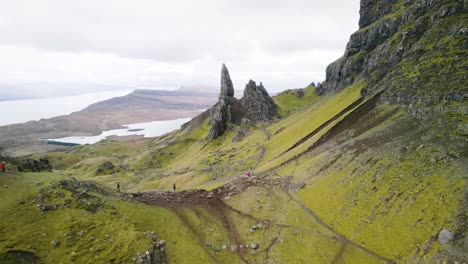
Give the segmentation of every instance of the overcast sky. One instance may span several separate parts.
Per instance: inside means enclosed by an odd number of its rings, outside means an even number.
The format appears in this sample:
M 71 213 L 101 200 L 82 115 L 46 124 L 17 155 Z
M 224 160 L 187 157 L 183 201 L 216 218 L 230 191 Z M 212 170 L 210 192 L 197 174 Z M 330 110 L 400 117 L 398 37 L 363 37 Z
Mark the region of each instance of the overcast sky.
M 142 88 L 157 89 L 175 89 L 183 85 L 201 84 L 219 87 L 221 63 L 226 62 L 236 89 L 242 89 L 250 78 L 262 82 L 270 92 L 305 86 L 311 82 L 324 80 L 326 66 L 343 54 L 350 34 L 358 29 L 359 9 L 359 0 L 197 0 L 49 0 L 0 0 L 0 94 L 4 99 L 13 96 L 21 97 L 67 95 L 114 89 Z

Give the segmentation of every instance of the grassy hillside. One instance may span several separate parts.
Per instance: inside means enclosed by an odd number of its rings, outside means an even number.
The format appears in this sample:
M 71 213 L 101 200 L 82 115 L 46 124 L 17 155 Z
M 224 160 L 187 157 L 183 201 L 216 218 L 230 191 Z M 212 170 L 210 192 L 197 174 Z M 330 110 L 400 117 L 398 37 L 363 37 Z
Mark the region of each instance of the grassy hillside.
M 307 105 L 289 109 L 288 115 L 271 123 L 258 123 L 251 126 L 242 141 L 233 141 L 239 127 L 232 125 L 225 135 L 213 141 L 205 140 L 209 127 L 209 118 L 200 120 L 189 129 L 177 131 L 160 138 L 119 142 L 103 141 L 95 145 L 75 147 L 70 153 L 52 153 L 44 155 L 62 172 L 35 176 L 28 174 L 2 179 L 1 185 L 10 185 L 3 192 L 11 191 L 16 184 L 18 189 L 25 188 L 26 203 L 18 207 L 16 196 L 3 202 L 2 216 L 14 207 L 24 221 L 16 225 L 11 214 L 2 228 L 5 240 L 1 245 L 2 251 L 21 250 L 32 252 L 46 262 L 51 262 L 46 253 L 53 239 L 63 240 L 60 235 L 79 226 L 88 232 L 100 231 L 89 235 L 95 238 L 118 232 L 123 235 L 111 243 L 92 246 L 100 255 L 83 251 L 82 237 L 64 241 L 55 249 L 57 258 L 85 260 L 89 258 L 108 259 L 115 253 L 122 259 L 130 259 L 149 245 L 145 231 L 155 231 L 158 238 L 167 240 L 167 256 L 172 263 L 185 263 L 188 255 L 198 262 L 228 263 L 248 261 L 275 263 L 334 263 L 436 262 L 449 257 L 447 251 L 453 244 L 441 245 L 435 237 L 443 227 L 458 234 L 464 232 L 463 214 L 466 176 L 465 158 L 424 128 L 404 109 L 396 105 L 378 103 L 379 95 L 361 99 L 361 90 L 366 84 L 362 82 L 335 94 L 313 98 Z M 149 205 L 123 200 L 116 195 L 94 194 L 105 204 L 95 213 L 79 207 L 64 208 L 41 214 L 31 200 L 39 193 L 32 181 L 53 181 L 70 176 L 108 186 L 110 194 L 119 181 L 122 191 L 170 190 L 175 182 L 178 190 L 202 188 L 216 192 L 229 188 L 216 206 L 206 206 L 203 201 L 186 206 Z M 26 238 L 32 234 L 46 232 L 32 224 L 17 235 L 18 228 L 38 221 L 52 236 L 41 237 L 33 247 Z M 241 176 L 252 167 L 255 178 L 250 180 Z M 107 162 L 111 162 L 114 167 L 99 170 Z M 257 250 L 249 247 L 253 242 L 261 245 Z M 120 251 L 115 251 L 118 244 L 124 245 Z M 259 223 L 263 228 L 250 230 Z M 115 217 L 110 213 L 114 209 L 118 213 Z M 284 94 L 275 100 L 284 100 Z M 54 198 L 51 202 L 64 202 Z
M 166 252 L 169 263 L 461 263 L 468 262 L 468 220 L 466 109 L 466 11 L 466 2 L 440 1 L 362 1 L 362 28 L 352 35 L 345 56 L 327 67 L 327 80 L 320 86 L 282 92 L 274 97 L 280 115 L 267 122 L 243 122 L 240 126 L 229 123 L 223 135 L 213 140 L 207 139 L 211 124 L 209 112 L 205 112 L 178 130 L 158 138 L 121 141 L 104 140 L 94 145 L 76 146 L 65 152 L 38 154 L 34 158 L 47 157 L 55 168 L 55 172 L 35 174 L 15 173 L 0 177 L 0 196 L 5 197 L 0 203 L 0 262 L 15 263 L 19 258 L 36 259 L 38 263 L 73 262 L 134 262 L 139 253 L 149 249 L 152 233 L 166 241 Z M 444 228 L 454 237 L 446 243 L 437 238 Z M 115 191 L 118 182 L 122 193 Z M 174 183 L 178 192 L 171 192 Z

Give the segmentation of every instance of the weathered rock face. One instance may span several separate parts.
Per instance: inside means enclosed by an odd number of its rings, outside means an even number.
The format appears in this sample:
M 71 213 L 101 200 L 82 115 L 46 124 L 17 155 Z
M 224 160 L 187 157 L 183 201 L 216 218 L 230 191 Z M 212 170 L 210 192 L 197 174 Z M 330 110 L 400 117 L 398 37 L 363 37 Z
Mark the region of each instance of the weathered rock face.
M 49 162 L 46 158 L 40 158 L 39 160 L 29 159 L 23 159 L 18 161 L 17 167 L 20 172 L 35 172 L 48 171 L 52 171 L 52 167 Z
M 255 122 L 259 121 L 270 120 L 277 114 L 277 107 L 273 100 L 268 93 L 261 82 L 258 86 L 252 79 L 246 86 L 244 91 L 244 95 L 240 102 L 245 119 L 246 118 Z
M 220 98 L 223 97 L 234 97 L 234 88 L 227 68 L 224 63 L 222 66 L 221 75 L 221 89 Z
M 227 123 L 232 121 L 232 114 L 233 106 L 238 103 L 234 96 L 234 90 L 232 82 L 228 71 L 224 63 L 221 71 L 221 91 L 219 96 L 218 101 L 212 108 L 210 112 L 211 122 L 211 128 L 208 135 L 208 139 L 214 139 L 224 134 L 227 127 Z
M 207 137 L 209 139 L 214 139 L 224 134 L 224 133 L 228 127 L 228 122 L 240 126 L 244 119 L 244 123 L 248 120 L 255 122 L 259 121 L 270 120 L 277 114 L 277 107 L 273 100 L 261 83 L 257 86 L 255 82 L 250 80 L 245 89 L 243 98 L 240 101 L 233 97 L 234 93 L 234 89 L 232 83 L 229 73 L 225 65 L 223 63 L 221 73 L 221 91 L 217 102 L 210 111 L 211 123 L 211 128 Z
M 229 119 L 229 114 L 228 107 L 223 100 L 214 105 L 212 109 L 210 114 L 211 118 L 211 123 L 212 121 L 210 132 L 209 130 L 208 138 L 213 139 L 217 138 L 223 134 L 227 127 L 227 123 Z
M 328 66 L 326 72 L 326 80 L 317 86 L 316 93 L 322 95 L 338 91 L 361 80 L 367 83 L 362 95 L 372 95 L 383 91 L 382 101 L 399 104 L 406 108 L 417 118 L 425 123 L 435 125 L 448 130 L 454 141 L 459 141 L 459 135 L 468 135 L 468 125 L 455 116 L 462 116 L 468 111 L 466 101 L 468 94 L 466 76 L 466 61 L 468 42 L 468 23 L 465 16 L 468 11 L 468 1 L 422 0 L 361 0 L 359 30 L 351 35 L 344 56 Z
M 136 263 L 141 264 L 166 264 L 167 262 L 167 258 L 165 246 L 166 241 L 162 240 L 158 241 L 156 236 L 153 231 L 149 235 L 149 236 L 152 242 L 149 248 L 145 253 L 139 254 L 138 254 L 137 258 Z

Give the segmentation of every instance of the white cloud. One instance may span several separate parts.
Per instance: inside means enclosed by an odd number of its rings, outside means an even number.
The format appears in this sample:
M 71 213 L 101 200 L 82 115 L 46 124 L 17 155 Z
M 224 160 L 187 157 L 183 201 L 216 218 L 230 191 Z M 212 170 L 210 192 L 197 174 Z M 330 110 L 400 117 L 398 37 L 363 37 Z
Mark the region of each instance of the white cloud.
M 88 91 L 87 87 L 121 87 L 174 88 L 195 83 L 218 84 L 221 63 L 226 62 L 237 88 L 242 88 L 249 78 L 253 78 L 276 90 L 303 86 L 313 81 L 323 80 L 326 65 L 342 54 L 350 34 L 357 29 L 359 1 L 332 0 L 328 1 L 294 0 L 289 1 L 267 0 L 202 0 L 198 1 L 180 0 L 169 1 L 153 0 L 80 0 L 40 0 L 36 1 L 16 0 L 1 4 L 0 17 L 0 93 L 12 86 L 26 95 L 30 89 L 41 89 L 42 96 L 55 92 L 66 94 L 71 92 Z

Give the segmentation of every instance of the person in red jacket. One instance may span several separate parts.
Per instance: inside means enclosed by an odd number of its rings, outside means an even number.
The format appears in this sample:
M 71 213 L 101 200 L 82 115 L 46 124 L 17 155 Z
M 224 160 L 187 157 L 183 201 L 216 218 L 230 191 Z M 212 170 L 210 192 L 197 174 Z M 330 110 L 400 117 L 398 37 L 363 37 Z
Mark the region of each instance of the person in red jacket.
M 6 166 L 5 162 L 2 162 L 0 165 L 0 167 L 3 173 L 6 173 Z

